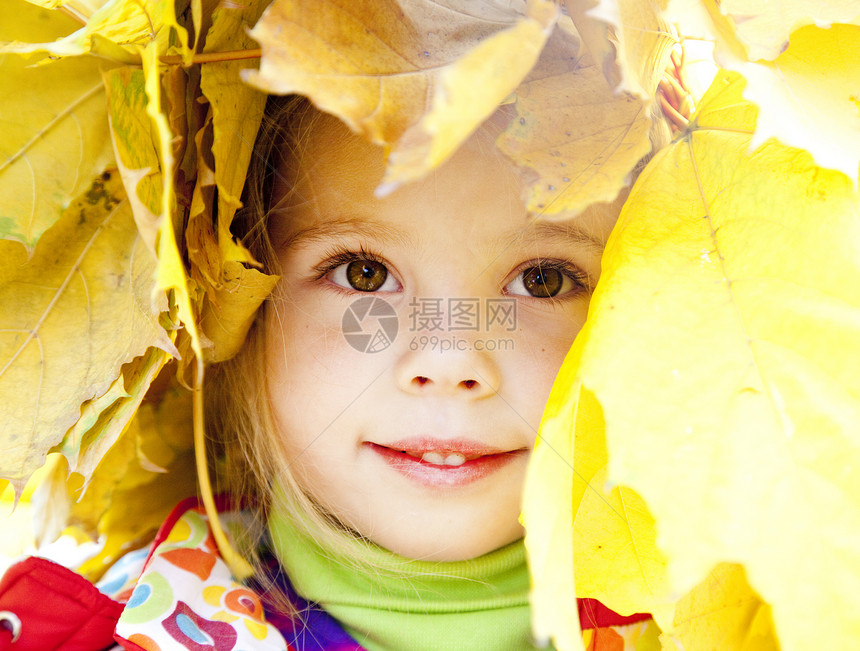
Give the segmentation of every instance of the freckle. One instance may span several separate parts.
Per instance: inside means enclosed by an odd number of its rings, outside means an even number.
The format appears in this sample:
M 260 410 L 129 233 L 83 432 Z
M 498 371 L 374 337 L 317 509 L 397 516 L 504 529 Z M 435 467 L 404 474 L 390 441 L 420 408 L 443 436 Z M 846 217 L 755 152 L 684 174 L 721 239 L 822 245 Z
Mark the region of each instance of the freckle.
M 554 191 L 556 189 L 555 186 L 552 185 L 548 185 L 548 190 L 550 191 Z
M 521 117 L 519 120 L 519 122 L 521 125 L 525 125 L 526 123 L 525 118 Z

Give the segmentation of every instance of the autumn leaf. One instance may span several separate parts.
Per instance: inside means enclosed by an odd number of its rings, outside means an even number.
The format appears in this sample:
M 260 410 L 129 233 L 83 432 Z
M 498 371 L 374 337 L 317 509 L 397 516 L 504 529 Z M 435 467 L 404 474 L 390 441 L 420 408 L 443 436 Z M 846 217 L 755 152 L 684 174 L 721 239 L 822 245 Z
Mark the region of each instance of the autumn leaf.
M 30 3 L 49 9 L 55 9 L 61 7 L 69 12 L 78 18 L 91 16 L 96 10 L 104 4 L 106 0 L 25 0 Z
M 390 165 L 380 190 L 387 193 L 403 182 L 420 178 L 448 157 L 518 84 L 533 66 L 557 17 L 557 8 L 546 0 L 527 0 L 524 13 L 498 4 L 472 4 L 465 8 L 454 2 L 422 2 L 400 5 L 393 0 L 344 3 L 329 1 L 310 4 L 291 0 L 275 0 L 251 33 L 262 45 L 263 55 L 259 72 L 244 77 L 262 90 L 279 94 L 298 93 L 308 96 L 321 110 L 337 115 L 356 132 L 391 150 Z
M 749 64 L 735 67 L 749 82 L 745 97 L 760 106 L 761 117 L 751 146 L 755 146 L 774 136 L 783 143 L 808 150 L 819 166 L 843 171 L 856 185 L 860 168 L 860 30 L 860 25 L 834 25 L 828 30 L 809 25 L 793 33 L 790 46 L 771 64 Z
M 602 412 L 593 395 L 583 389 L 573 373 L 579 364 L 575 357 L 579 352 L 575 347 L 566 360 L 554 386 L 545 411 L 538 440 L 530 462 L 524 493 L 523 521 L 526 528 L 526 544 L 533 581 L 532 596 L 534 632 L 540 640 L 552 641 L 559 650 L 580 649 L 582 643 L 576 619 L 570 614 L 577 597 L 597 599 L 624 615 L 647 611 L 666 630 L 672 629 L 676 598 L 671 592 L 664 555 L 657 548 L 653 518 L 639 496 L 629 488 L 608 486 L 606 479 L 607 456 Z
M 219 245 L 219 237 L 232 237 L 229 232 L 216 234 L 213 222 L 215 174 L 209 167 L 204 157 L 198 161 L 198 182 L 194 192 L 185 234 L 189 258 L 192 264 L 191 279 L 205 293 L 197 303 L 197 320 L 201 328 L 204 358 L 207 363 L 225 361 L 237 353 L 242 345 L 259 307 L 275 286 L 279 276 L 268 275 L 237 260 L 225 259 L 231 248 Z M 211 140 L 211 121 L 207 122 L 195 138 L 198 149 L 204 149 Z
M 5 429 L 4 455 L 0 467 L 0 474 L 19 488 L 44 461 L 46 453 L 80 417 L 80 405 L 105 393 L 120 373 L 121 366 L 155 346 L 173 354 L 174 348 L 158 318 L 168 307 L 163 295 L 156 301 L 152 279 L 155 262 L 139 238 L 118 175 L 105 174 L 64 211 L 61 220 L 40 239 L 30 260 L 18 242 L 0 241 L 0 305 L 15 306 L 15 310 L 4 309 L 0 329 L 0 396 L 15 396 L 15 400 L 4 400 L 0 412 Z
M 175 232 L 181 225 L 181 218 L 175 202 L 176 185 L 172 181 L 175 162 L 167 117 L 161 112 L 161 71 L 157 63 L 152 61 L 156 53 L 153 48 L 148 56 L 149 65 L 144 69 L 129 67 L 116 68 L 105 74 L 105 86 L 107 94 L 112 140 L 120 173 L 129 195 L 129 201 L 136 225 L 143 241 L 158 260 L 157 277 L 160 287 L 165 290 L 176 289 L 175 299 L 177 303 L 178 317 L 186 327 L 192 346 L 199 346 L 196 325 L 196 316 L 185 266 Z M 180 340 L 176 355 L 191 363 L 189 352 Z M 156 94 L 155 105 L 150 98 L 151 92 Z
M 81 25 L 73 17 L 64 12 L 48 11 L 54 7 L 49 6 L 47 2 L 43 3 L 32 2 L 28 0 L 9 0 L 0 5 L 0 16 L 4 19 L 0 23 L 0 48 L 15 42 L 27 43 L 37 43 L 56 40 L 73 32 Z M 42 3 L 43 7 L 35 6 Z
M 71 526 L 80 528 L 89 535 L 100 537 L 104 543 L 101 552 L 77 569 L 94 581 L 130 546 L 146 544 L 170 512 L 180 500 L 196 494 L 196 475 L 188 469 L 193 467 L 193 449 L 191 439 L 191 416 L 190 393 L 172 387 L 156 401 L 143 403 L 127 431 L 105 456 L 101 467 L 81 500 L 77 491 L 80 482 L 73 478 L 67 487 L 70 500 Z
M 790 34 L 802 27 L 813 24 L 820 28 L 827 28 L 836 23 L 856 23 L 860 17 L 860 0 L 793 0 L 776 4 L 763 0 L 720 0 L 718 4 L 719 11 L 731 22 L 737 38 L 743 45 L 750 61 L 775 59 L 789 46 Z
M 176 504 L 196 493 L 196 475 L 187 469 L 193 466 L 193 449 L 191 437 L 191 409 L 189 392 L 168 385 L 165 391 L 159 386 L 157 399 L 144 402 L 122 436 L 105 451 L 97 472 L 90 479 L 77 472 L 71 472 L 63 458 L 49 457 L 53 469 L 33 495 L 33 502 L 41 506 L 42 515 L 40 540 L 53 540 L 63 532 L 81 540 L 99 540 L 100 551 L 75 569 L 95 582 L 124 552 L 146 544 Z M 170 376 L 176 369 L 168 368 Z M 162 384 L 161 376 L 156 383 Z
M 198 182 L 191 206 L 189 223 L 186 229 L 189 256 L 192 263 L 192 279 L 206 293 L 198 303 L 198 320 L 203 337 L 203 352 L 207 363 L 227 360 L 238 352 L 256 315 L 256 311 L 275 286 L 278 276 L 264 274 L 235 260 L 223 260 L 224 252 L 218 241 L 212 222 L 212 192 L 215 174 L 201 159 Z M 198 148 L 205 142 L 205 130 L 201 130 L 197 138 Z
M 92 53 L 124 63 L 139 62 L 141 50 L 156 41 L 160 53 L 178 52 L 185 57 L 190 57 L 191 52 L 187 44 L 187 31 L 177 20 L 174 3 L 170 0 L 108 0 L 88 15 L 84 26 L 62 38 L 40 42 L 17 42 L 0 47 L 0 52 L 43 52 L 60 57 L 71 57 Z
M 567 406 L 576 414 L 573 463 L 575 480 L 572 489 L 574 572 L 577 596 L 597 599 L 608 604 L 619 613 L 627 615 L 642 612 L 650 613 L 664 630 L 668 629 L 674 613 L 674 604 L 668 579 L 666 557 L 657 547 L 653 517 L 639 495 L 628 487 L 609 484 L 607 474 L 608 457 L 603 433 L 605 428 L 599 404 L 588 391 L 581 387 L 576 404 Z
M 666 19 L 679 24 L 679 30 L 688 35 L 710 35 L 716 38 L 715 59 L 724 68 L 738 72 L 749 81 L 743 97 L 759 105 L 760 116 L 751 147 L 756 147 L 772 137 L 787 145 L 805 149 L 811 153 L 817 165 L 841 171 L 856 184 L 860 170 L 860 112 L 857 99 L 860 95 L 860 28 L 856 1 L 814 3 L 798 0 L 766 6 L 743 3 L 745 13 L 740 16 L 737 2 L 716 8 L 712 0 L 694 3 L 687 0 L 671 0 L 667 8 Z M 780 24 L 775 39 L 756 44 L 756 35 L 764 34 L 764 26 Z M 834 24 L 828 28 L 822 27 L 837 19 L 850 20 L 856 24 Z M 752 60 L 759 55 L 776 58 L 769 60 Z M 731 12 L 725 17 L 718 9 Z M 788 36 L 786 29 L 797 29 Z
M 449 157 L 483 121 L 492 115 L 499 105 L 534 66 L 556 19 L 556 8 L 550 3 L 538 0 L 527 4 L 525 18 L 510 28 L 496 33 L 460 57 L 455 64 L 444 67 L 439 73 L 437 86 L 432 96 L 432 106 L 417 125 L 407 130 L 391 151 L 385 176 L 377 192 L 383 196 L 403 183 L 420 178 L 428 171 L 437 167 Z
M 639 160 L 651 151 L 649 102 L 626 94 L 617 94 L 589 56 L 578 56 L 579 43 L 568 20 L 560 21 L 536 67 L 515 93 L 516 116 L 497 141 L 498 147 L 522 169 L 526 184 L 525 204 L 531 213 L 550 218 L 568 218 L 576 216 L 594 202 L 612 202 L 628 184 L 629 175 Z
M 856 245 L 860 237 L 860 201 L 846 176 L 814 166 L 809 154 L 771 142 L 747 154 L 755 108 L 742 100 L 743 79 L 722 73 L 704 99 L 689 131 L 650 163 L 634 188 L 606 249 L 601 279 L 592 301 L 589 318 L 575 344 L 576 378 L 598 399 L 605 421 L 609 484 L 630 487 L 643 497 L 657 523 L 658 545 L 667 558 L 672 589 L 681 595 L 695 586 L 721 561 L 741 562 L 752 587 L 770 607 L 782 649 L 841 648 L 860 634 L 851 596 L 860 589 L 860 549 L 842 542 L 860 537 L 860 461 L 855 433 L 860 430 L 860 386 L 854 361 L 860 354 L 860 273 Z
M 121 67 L 107 72 L 103 78 L 106 91 L 111 140 L 116 154 L 116 161 L 125 186 L 128 190 L 129 201 L 136 224 L 147 246 L 155 253 L 159 219 L 162 202 L 163 182 L 160 162 L 154 141 L 153 126 L 146 111 L 147 101 L 144 72 L 139 68 Z
M 594 202 L 612 202 L 627 185 L 632 168 L 651 150 L 649 111 L 654 90 L 673 41 L 663 29 L 659 15 L 631 9 L 623 16 L 641 18 L 642 25 L 631 25 L 627 31 L 629 51 L 625 60 L 611 63 L 623 67 L 629 84 L 640 96 L 621 93 L 603 77 L 606 60 L 599 66 L 581 52 L 580 40 L 568 16 L 559 17 L 552 4 L 537 0 L 526 3 L 524 15 L 512 11 L 496 16 L 485 13 L 502 11 L 497 7 L 483 7 L 481 15 L 455 11 L 449 6 L 431 2 L 410 4 L 404 10 L 384 3 L 345 9 L 333 1 L 312 6 L 285 0 L 273 3 L 251 34 L 264 46 L 260 72 L 245 77 L 269 92 L 306 94 L 320 109 L 337 115 L 354 130 L 389 150 L 387 172 L 377 192 L 383 196 L 402 183 L 419 178 L 445 160 L 503 101 L 516 100 L 516 118 L 497 144 L 522 169 L 527 191 L 527 207 L 532 213 L 561 218 L 574 216 Z M 645 39 L 640 34 L 654 24 L 659 30 Z
M 241 204 L 240 199 L 257 132 L 266 102 L 266 95 L 242 82 L 239 74 L 251 65 L 247 60 L 209 62 L 201 66 L 201 90 L 211 106 L 213 127 L 211 151 L 214 162 L 215 183 L 218 189 L 218 242 L 225 260 L 251 262 L 250 255 L 236 243 L 230 232 L 233 216 Z M 211 30 L 207 34 L 206 52 L 233 51 L 255 48 L 256 44 L 248 35 L 248 31 L 256 22 L 266 3 L 259 0 L 238 6 L 221 6 L 213 13 Z
M 743 568 L 736 564 L 724 563 L 715 567 L 705 580 L 693 589 L 678 602 L 672 633 L 662 636 L 664 650 L 704 649 L 717 647 L 724 650 L 749 651 L 778 651 L 780 646 L 775 637 L 770 609 L 749 586 Z
M 87 189 L 94 178 L 110 164 L 113 157 L 107 137 L 107 128 L 100 68 L 105 64 L 92 57 L 49 62 L 36 56 L 8 54 L 0 56 L 0 127 L 4 136 L 0 142 L 0 193 L 3 197 L 0 213 L 0 237 L 17 240 L 31 250 L 43 232 L 54 223 L 71 200 Z M 37 8 L 21 0 L 9 0 L 0 5 L 0 41 L 28 38 L 41 39 L 64 34 L 75 23 L 64 15 Z
M 661 14 L 667 0 L 565 0 L 564 4 L 589 52 L 613 90 L 628 93 L 643 99 L 652 98 L 661 74 L 665 68 L 668 51 L 676 42 Z
M 582 651 L 583 644 L 578 617 L 571 616 L 577 596 L 574 580 L 573 513 L 572 489 L 580 484 L 581 478 L 574 474 L 573 459 L 574 429 L 578 416 L 570 400 L 578 396 L 578 385 L 574 389 L 575 378 L 572 371 L 578 364 L 573 349 L 568 355 L 548 398 L 541 422 L 540 432 L 530 459 L 524 486 L 522 522 L 525 528 L 525 543 L 531 579 L 530 595 L 532 631 L 538 644 L 545 646 L 552 642 L 559 651 Z
M 152 347 L 146 353 L 123 366 L 121 373 L 105 394 L 82 404 L 80 418 L 51 452 L 61 452 L 67 460 L 69 470 L 83 477 L 81 492 L 85 491 L 99 464 L 124 431 L 135 414 L 153 380 L 170 357 L 163 349 Z

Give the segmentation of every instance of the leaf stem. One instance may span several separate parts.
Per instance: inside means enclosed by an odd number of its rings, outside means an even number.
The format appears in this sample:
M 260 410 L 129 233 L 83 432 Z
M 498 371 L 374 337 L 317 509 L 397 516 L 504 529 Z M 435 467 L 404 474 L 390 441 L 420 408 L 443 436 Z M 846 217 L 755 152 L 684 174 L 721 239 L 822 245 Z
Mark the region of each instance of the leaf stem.
M 217 52 L 207 52 L 194 54 L 191 60 L 191 64 L 197 64 L 252 59 L 256 59 L 261 57 L 261 48 L 251 49 Z M 175 65 L 183 63 L 183 58 L 179 55 L 164 55 L 159 57 L 159 61 L 164 64 L 171 65 Z
M 64 13 L 82 25 L 86 25 L 89 19 L 85 14 L 76 8 L 67 4 L 62 6 L 58 8 L 62 13 Z
M 193 435 L 196 466 L 201 497 L 211 530 L 220 554 L 238 580 L 243 580 L 253 574 L 253 569 L 248 562 L 239 554 L 231 546 L 221 525 L 210 482 L 206 453 L 204 419 L 203 380 L 204 374 L 204 365 L 199 356 L 196 361 L 192 399 L 193 411 Z

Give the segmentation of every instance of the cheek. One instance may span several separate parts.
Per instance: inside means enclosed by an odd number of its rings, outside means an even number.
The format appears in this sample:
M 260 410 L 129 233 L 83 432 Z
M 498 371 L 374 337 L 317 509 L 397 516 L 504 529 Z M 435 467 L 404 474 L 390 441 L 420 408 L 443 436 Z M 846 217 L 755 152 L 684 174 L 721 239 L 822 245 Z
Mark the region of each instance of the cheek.
M 282 299 L 274 304 L 266 316 L 265 329 L 265 364 L 261 372 L 266 374 L 267 397 L 281 437 L 288 449 L 293 445 L 303 445 L 303 438 L 320 429 L 314 418 L 319 414 L 328 412 L 320 405 L 332 394 L 331 379 L 344 371 L 338 367 L 344 356 L 342 349 L 344 343 L 340 331 L 340 324 L 334 325 L 316 311 L 299 309 L 295 304 Z
M 282 358 L 282 365 L 297 366 L 304 371 L 317 359 L 321 363 L 338 352 L 343 341 L 342 333 L 342 310 L 332 303 L 319 300 L 307 300 L 300 295 L 282 294 L 270 307 L 266 323 L 267 358 L 274 358 L 277 354 Z
M 509 372 L 519 383 L 521 392 L 525 392 L 542 413 L 543 408 L 557 374 L 577 334 L 583 325 L 585 317 L 585 309 L 576 309 L 564 315 L 559 314 L 547 319 L 547 314 L 539 315 L 532 315 L 523 320 L 521 335 L 516 341 L 517 349 Z

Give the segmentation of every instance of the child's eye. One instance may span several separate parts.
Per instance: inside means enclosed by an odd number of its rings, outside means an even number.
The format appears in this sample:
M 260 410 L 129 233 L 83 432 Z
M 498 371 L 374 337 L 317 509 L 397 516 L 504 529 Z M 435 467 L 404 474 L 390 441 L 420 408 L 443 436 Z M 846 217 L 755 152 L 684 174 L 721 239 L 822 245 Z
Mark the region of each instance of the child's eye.
M 521 270 L 513 280 L 504 287 L 506 293 L 516 295 L 532 296 L 538 298 L 549 298 L 565 295 L 584 288 L 584 283 L 577 277 L 581 274 L 560 263 L 549 263 L 533 264 Z
M 350 261 L 340 264 L 330 269 L 326 276 L 334 283 L 342 287 L 349 288 L 362 292 L 389 291 L 395 291 L 399 288 L 399 284 L 383 263 L 372 259 L 358 257 Z

